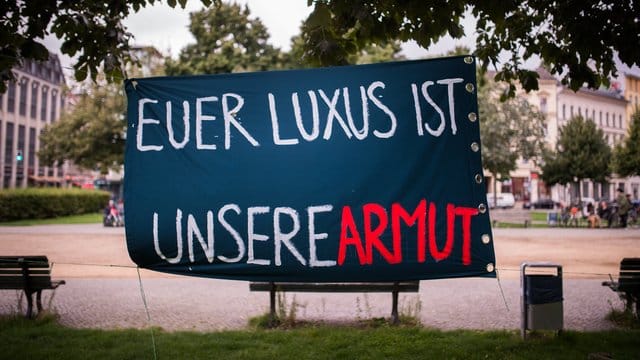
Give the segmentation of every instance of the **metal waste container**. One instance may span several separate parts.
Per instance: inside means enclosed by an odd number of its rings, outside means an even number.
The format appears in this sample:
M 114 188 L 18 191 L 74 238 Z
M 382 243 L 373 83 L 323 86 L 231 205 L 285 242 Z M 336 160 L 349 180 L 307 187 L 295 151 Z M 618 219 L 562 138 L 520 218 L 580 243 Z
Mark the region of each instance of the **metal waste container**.
M 530 263 L 526 262 L 521 264 L 521 317 L 521 334 L 523 339 L 526 339 L 526 330 L 557 330 L 559 333 L 563 328 L 563 302 L 562 279 L 562 265 L 543 262 Z M 530 273 L 526 272 L 530 269 Z

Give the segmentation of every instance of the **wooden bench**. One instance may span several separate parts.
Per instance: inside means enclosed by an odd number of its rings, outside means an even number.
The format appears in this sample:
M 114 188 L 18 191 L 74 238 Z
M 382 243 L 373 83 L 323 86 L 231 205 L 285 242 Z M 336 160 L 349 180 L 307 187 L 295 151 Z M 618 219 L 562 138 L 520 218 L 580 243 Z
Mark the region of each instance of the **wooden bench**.
M 618 292 L 625 303 L 626 310 L 632 310 L 634 303 L 635 305 L 636 317 L 640 317 L 640 258 L 624 258 L 620 264 L 620 271 L 618 281 L 611 280 L 603 282 L 602 285 L 610 287 L 614 291 Z
M 419 292 L 419 281 L 403 281 L 399 282 L 379 282 L 357 283 L 311 283 L 289 282 L 250 282 L 250 291 L 270 291 L 270 315 L 272 320 L 276 318 L 276 292 L 316 292 L 337 293 L 360 292 L 364 293 L 373 292 L 391 292 L 392 296 L 392 309 L 391 316 L 394 324 L 399 323 L 398 308 L 398 294 L 401 292 Z
M 32 318 L 33 296 L 35 292 L 38 312 L 42 311 L 41 294 L 42 290 L 51 289 L 55 289 L 59 286 L 65 284 L 65 280 L 55 281 L 51 281 L 51 268 L 47 256 L 0 256 L 0 290 L 23 290 L 26 296 L 27 302 L 27 318 Z

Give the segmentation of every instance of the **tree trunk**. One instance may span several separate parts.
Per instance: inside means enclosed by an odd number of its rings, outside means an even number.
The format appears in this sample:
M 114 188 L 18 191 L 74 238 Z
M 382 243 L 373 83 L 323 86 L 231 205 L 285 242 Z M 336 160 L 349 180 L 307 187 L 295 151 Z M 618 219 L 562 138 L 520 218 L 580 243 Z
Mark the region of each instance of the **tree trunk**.
M 493 173 L 492 172 L 493 180 L 493 197 L 492 201 L 494 202 L 494 208 L 497 208 L 497 182 L 498 182 L 497 178 L 497 174 Z

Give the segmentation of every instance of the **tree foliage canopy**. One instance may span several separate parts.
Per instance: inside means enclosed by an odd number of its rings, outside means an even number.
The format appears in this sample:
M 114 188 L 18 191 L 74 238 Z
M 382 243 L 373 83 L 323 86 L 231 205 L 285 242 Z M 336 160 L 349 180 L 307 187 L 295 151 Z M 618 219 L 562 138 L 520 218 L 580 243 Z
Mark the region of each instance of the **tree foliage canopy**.
M 625 139 L 623 144 L 619 144 L 614 151 L 614 172 L 623 177 L 629 176 L 640 175 L 640 109 L 638 109 L 633 115 L 629 126 L 628 135 Z
M 352 1 L 346 0 L 307 0 L 316 6 L 305 22 L 303 29 L 307 56 L 320 65 L 343 65 L 348 56 L 370 43 L 381 43 L 395 38 L 404 41 L 413 40 L 426 49 L 447 34 L 457 40 L 465 35 L 461 20 L 470 14 L 477 20 L 476 55 L 485 69 L 490 65 L 497 66 L 506 54 L 507 60 L 496 74 L 496 79 L 510 82 L 509 95 L 515 95 L 514 81 L 518 80 L 525 90 L 537 90 L 537 73 L 522 69 L 524 61 L 535 55 L 539 56 L 552 72 L 562 77 L 562 82 L 576 91 L 586 83 L 592 89 L 607 83 L 609 76 L 615 73 L 614 54 L 624 63 L 630 66 L 640 58 L 640 2 L 614 0 L 575 2 L 543 0 L 539 1 L 488 1 L 470 0 L 438 1 L 408 0 L 400 2 L 392 0 Z
M 585 119 L 579 116 L 571 119 L 560 131 L 555 151 L 548 153 L 545 157 L 545 162 L 542 167 L 542 178 L 548 185 L 563 184 L 589 179 L 602 183 L 611 173 L 610 167 L 612 156 L 611 149 L 605 139 L 602 129 L 598 129 L 593 121 Z
M 0 94 L 6 90 L 6 81 L 15 79 L 12 70 L 26 59 L 30 59 L 43 61 L 48 59 L 50 53 L 42 43 L 45 36 L 53 34 L 62 41 L 61 52 L 72 57 L 79 54 L 74 69 L 75 80 L 82 81 L 89 77 L 95 81 L 100 72 L 104 73 L 104 78 L 108 81 L 120 80 L 127 63 L 132 61 L 129 42 L 132 36 L 121 22 L 129 15 L 148 5 L 160 2 L 156 0 L 93 0 L 71 1 L 49 0 L 29 0 L 25 1 L 0 1 Z M 187 0 L 167 0 L 168 6 L 175 7 L 178 2 L 183 9 Z M 201 0 L 208 7 L 213 0 Z
M 49 165 L 70 160 L 79 166 L 87 169 L 98 170 L 105 174 L 109 169 L 119 170 L 124 160 L 126 128 L 126 100 L 121 86 L 99 79 L 98 83 L 86 81 L 82 84 L 85 88 L 77 89 L 77 102 L 68 112 L 64 112 L 57 121 L 46 126 L 40 138 L 41 144 L 38 155 L 42 162 Z M 158 67 L 155 48 L 139 48 L 136 55 L 140 58 L 139 62 L 142 68 L 134 68 L 127 69 L 134 75 L 140 75 L 153 76 L 162 75 L 163 69 Z
M 189 28 L 196 40 L 196 44 L 190 44 L 181 51 L 178 60 L 168 59 L 166 63 L 166 71 L 168 75 L 209 74 L 251 71 L 260 71 L 276 69 L 285 67 L 283 53 L 268 43 L 270 35 L 262 22 L 258 18 L 251 19 L 248 7 L 242 7 L 237 4 L 223 4 L 218 6 L 192 13 Z
M 502 86 L 488 79 L 479 86 L 478 95 L 478 104 L 480 117 L 480 133 L 482 144 L 482 158 L 484 168 L 492 174 L 494 178 L 508 177 L 510 172 L 516 169 L 516 162 L 519 157 L 534 160 L 541 156 L 544 148 L 545 126 L 545 117 L 524 98 L 510 98 L 503 102 L 498 101 L 499 94 L 503 92 Z M 494 194 L 496 189 L 494 181 Z
M 425 49 L 447 34 L 457 40 L 465 35 L 461 21 L 471 14 L 477 21 L 475 53 L 484 68 L 501 63 L 503 67 L 496 73 L 496 80 L 505 80 L 511 84 L 507 94 L 515 95 L 515 79 L 527 90 L 537 89 L 537 74 L 522 68 L 523 62 L 537 54 L 554 74 L 561 76 L 563 82 L 575 90 L 586 84 L 594 88 L 607 83 L 609 77 L 615 73 L 614 54 L 629 67 L 640 60 L 640 2 L 612 0 L 575 2 L 544 0 L 534 1 L 493 1 L 465 0 L 439 1 L 407 0 L 400 2 L 392 0 L 351 1 L 347 0 L 307 0 L 314 9 L 302 26 L 305 62 L 314 65 L 346 65 L 350 56 L 373 44 L 390 44 L 397 40 L 403 41 L 414 40 Z M 128 15 L 159 0 L 90 0 L 72 1 L 31 0 L 0 3 L 0 94 L 6 90 L 6 81 L 14 78 L 11 69 L 26 59 L 43 60 L 48 59 L 48 52 L 41 42 L 45 35 L 53 34 L 63 41 L 61 52 L 71 56 L 80 54 L 74 68 L 76 79 L 80 81 L 88 77 L 94 79 L 101 70 L 108 81 L 119 80 L 130 57 L 130 34 L 121 22 Z M 224 11 L 225 7 L 219 0 L 200 0 L 204 5 L 217 4 L 211 11 Z M 187 0 L 166 0 L 174 8 L 178 3 L 184 8 Z
M 89 169 L 95 169 L 105 173 L 111 168 L 118 169 L 123 162 L 124 152 L 126 123 L 125 119 L 126 111 L 125 100 L 119 85 L 113 84 L 93 84 L 89 91 L 79 96 L 78 102 L 73 111 L 63 114 L 57 122 L 47 125 L 41 136 L 41 146 L 38 155 L 42 162 L 49 166 L 70 159 L 78 166 Z
M 259 18 L 252 18 L 249 8 L 234 4 L 221 3 L 218 7 L 203 10 L 191 14 L 190 30 L 196 40 L 195 44 L 189 45 L 182 50 L 177 60 L 167 59 L 165 64 L 166 74 L 173 75 L 208 74 L 285 69 L 306 68 L 317 66 L 317 64 L 309 63 L 304 55 L 304 40 L 299 34 L 291 39 L 291 50 L 285 53 L 269 44 L 270 34 Z M 372 44 L 351 55 L 345 60 L 345 64 L 360 64 L 402 59 L 399 54 L 401 47 L 398 41 L 384 44 Z

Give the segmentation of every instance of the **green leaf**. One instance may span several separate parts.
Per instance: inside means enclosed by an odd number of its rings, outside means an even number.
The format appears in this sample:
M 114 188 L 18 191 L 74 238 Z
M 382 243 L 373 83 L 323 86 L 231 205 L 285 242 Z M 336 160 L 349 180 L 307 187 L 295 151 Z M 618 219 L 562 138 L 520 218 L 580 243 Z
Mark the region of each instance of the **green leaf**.
M 79 82 L 80 82 L 84 81 L 87 77 L 88 74 L 86 65 L 82 65 L 80 66 L 75 68 L 74 75 L 75 79 Z
M 311 28 L 329 27 L 332 16 L 331 12 L 327 6 L 323 3 L 317 3 L 315 8 L 313 12 L 309 16 L 306 21 L 305 24 Z
M 23 45 L 21 49 L 21 55 L 27 58 L 39 60 L 43 61 L 48 59 L 49 53 L 46 47 L 40 43 L 36 41 L 32 40 L 27 40 Z

